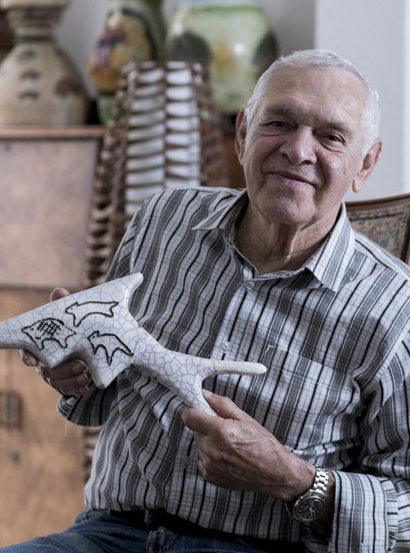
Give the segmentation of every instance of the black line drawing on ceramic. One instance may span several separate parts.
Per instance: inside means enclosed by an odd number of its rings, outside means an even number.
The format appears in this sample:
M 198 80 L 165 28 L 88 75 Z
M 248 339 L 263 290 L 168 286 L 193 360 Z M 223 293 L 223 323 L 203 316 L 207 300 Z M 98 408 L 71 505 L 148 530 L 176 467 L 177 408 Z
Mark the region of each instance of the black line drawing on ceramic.
M 119 337 L 114 334 L 107 333 L 103 334 L 97 330 L 92 333 L 88 338 L 91 344 L 94 354 L 96 354 L 99 348 L 104 348 L 108 364 L 111 366 L 114 355 L 118 350 L 126 355 L 133 357 L 133 353 L 124 342 L 121 341 Z
M 94 315 L 101 315 L 105 317 L 114 317 L 113 309 L 119 304 L 115 301 L 104 302 L 96 301 L 87 301 L 89 302 L 80 303 L 76 302 L 66 308 L 65 312 L 72 315 L 74 320 L 74 326 L 79 327 L 82 322 L 88 317 Z
M 143 281 L 143 274 L 135 273 L 59 299 L 0 323 L 0 348 L 29 350 L 43 364 L 53 370 L 69 359 L 81 359 L 86 363 L 96 386 L 105 388 L 126 369 L 131 371 L 123 373 L 125 378 L 132 378 L 132 368 L 144 372 L 150 377 L 157 380 L 183 403 L 209 413 L 214 413 L 202 394 L 202 381 L 210 375 L 235 373 L 234 374 L 260 375 L 266 372 L 266 367 L 260 363 L 201 358 L 167 349 L 142 327 L 130 311 L 130 307 L 134 294 Z M 76 330 L 70 328 L 74 319 Z
M 55 341 L 64 349 L 68 347 L 68 338 L 77 333 L 68 327 L 60 320 L 52 318 L 45 318 L 25 327 L 21 330 L 30 337 L 39 350 L 44 350 L 46 341 Z

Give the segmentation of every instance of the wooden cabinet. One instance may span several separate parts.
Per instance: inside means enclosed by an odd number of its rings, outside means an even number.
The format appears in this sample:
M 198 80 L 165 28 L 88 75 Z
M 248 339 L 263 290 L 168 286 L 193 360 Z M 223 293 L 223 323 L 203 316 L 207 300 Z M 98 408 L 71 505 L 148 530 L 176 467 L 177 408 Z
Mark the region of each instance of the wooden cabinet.
M 99 146 L 103 131 L 102 127 L 46 129 L 16 129 L 0 129 L 0 225 L 2 229 L 0 236 L 0 286 L 21 286 L 33 288 L 67 287 L 72 291 L 81 287 L 85 261 L 85 249 L 92 195 L 92 187 Z
M 67 422 L 56 413 L 57 392 L 45 384 L 33 368 L 24 366 L 15 351 L 2 350 L 0 354 L 0 390 L 3 395 L 0 431 L 0 547 L 30 539 L 35 536 L 61 530 L 70 525 L 75 517 L 83 508 L 82 429 Z M 1 288 L 0 293 L 0 311 L 2 319 L 10 317 L 47 302 L 49 294 L 45 291 Z M 14 413 L 4 413 L 7 408 L 6 394 L 14 394 Z M 8 425 L 7 418 L 13 419 L 14 425 Z
M 92 185 L 103 128 L 83 128 L 53 129 L 0 129 L 0 284 L 0 321 L 48 302 L 51 288 L 62 285 L 73 291 L 82 287 L 85 258 L 85 248 L 92 195 Z M 65 421 L 55 410 L 59 394 L 45 384 L 33 368 L 23 366 L 16 352 L 4 350 L 0 352 L 0 547 L 66 528 L 83 508 L 83 452 L 82 429 Z

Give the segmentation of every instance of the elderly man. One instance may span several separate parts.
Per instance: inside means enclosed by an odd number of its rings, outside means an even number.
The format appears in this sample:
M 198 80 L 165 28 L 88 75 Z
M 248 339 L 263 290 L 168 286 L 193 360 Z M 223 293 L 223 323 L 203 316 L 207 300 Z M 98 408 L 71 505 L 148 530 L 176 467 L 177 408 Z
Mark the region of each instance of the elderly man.
M 96 450 L 92 474 L 85 491 L 87 511 L 65 532 L 9 548 L 5 552 L 203 552 L 361 552 L 410 551 L 409 357 L 410 269 L 364 237 L 352 231 L 341 199 L 351 185 L 357 193 L 373 170 L 380 152 L 377 94 L 351 64 L 326 51 L 305 51 L 277 60 L 261 78 L 250 101 L 238 116 L 236 149 L 246 177 L 247 190 L 195 189 L 168 191 L 151 198 L 133 220 L 115 257 L 109 279 L 141 270 L 146 279 L 133 298 L 133 310 L 141 325 L 167 348 L 204 357 L 257 361 L 266 364 L 268 372 L 258 377 L 225 375 L 205 380 L 205 396 L 218 415 L 212 416 L 183 405 L 171 392 L 136 368 L 126 369 L 106 391 L 95 388 L 81 362 L 72 362 L 52 371 L 39 367 L 45 379 L 63 394 L 58 407 L 63 416 L 79 425 L 104 425 Z M 24 353 L 27 364 L 35 361 Z

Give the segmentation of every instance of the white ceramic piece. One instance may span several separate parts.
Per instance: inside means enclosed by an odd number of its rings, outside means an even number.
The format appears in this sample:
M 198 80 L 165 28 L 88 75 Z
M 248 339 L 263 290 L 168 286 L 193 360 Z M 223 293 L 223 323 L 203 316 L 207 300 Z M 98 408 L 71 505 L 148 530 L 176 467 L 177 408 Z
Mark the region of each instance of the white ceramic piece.
M 209 413 L 214 413 L 202 395 L 202 380 L 213 374 L 230 373 L 258 375 L 266 371 L 265 366 L 257 363 L 226 361 L 201 358 L 171 351 L 162 346 L 140 326 L 128 309 L 133 292 L 143 282 L 143 277 L 139 272 L 54 301 L 0 323 L 0 349 L 25 349 L 31 352 L 47 367 L 54 368 L 69 359 L 80 358 L 88 365 L 95 384 L 104 389 L 124 370 L 133 366 L 144 371 L 170 389 L 187 405 Z

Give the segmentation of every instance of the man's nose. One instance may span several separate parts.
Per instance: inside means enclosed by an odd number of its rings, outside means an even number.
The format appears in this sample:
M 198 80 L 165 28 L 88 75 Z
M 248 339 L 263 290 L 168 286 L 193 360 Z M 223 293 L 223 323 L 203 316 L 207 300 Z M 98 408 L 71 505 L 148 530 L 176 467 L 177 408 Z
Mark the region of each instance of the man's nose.
M 285 155 L 292 164 L 299 165 L 303 163 L 308 163 L 313 164 L 317 160 L 315 147 L 316 143 L 314 136 L 312 134 L 310 129 L 304 128 L 296 129 L 291 133 L 288 134 L 285 139 L 279 150 L 281 154 Z

